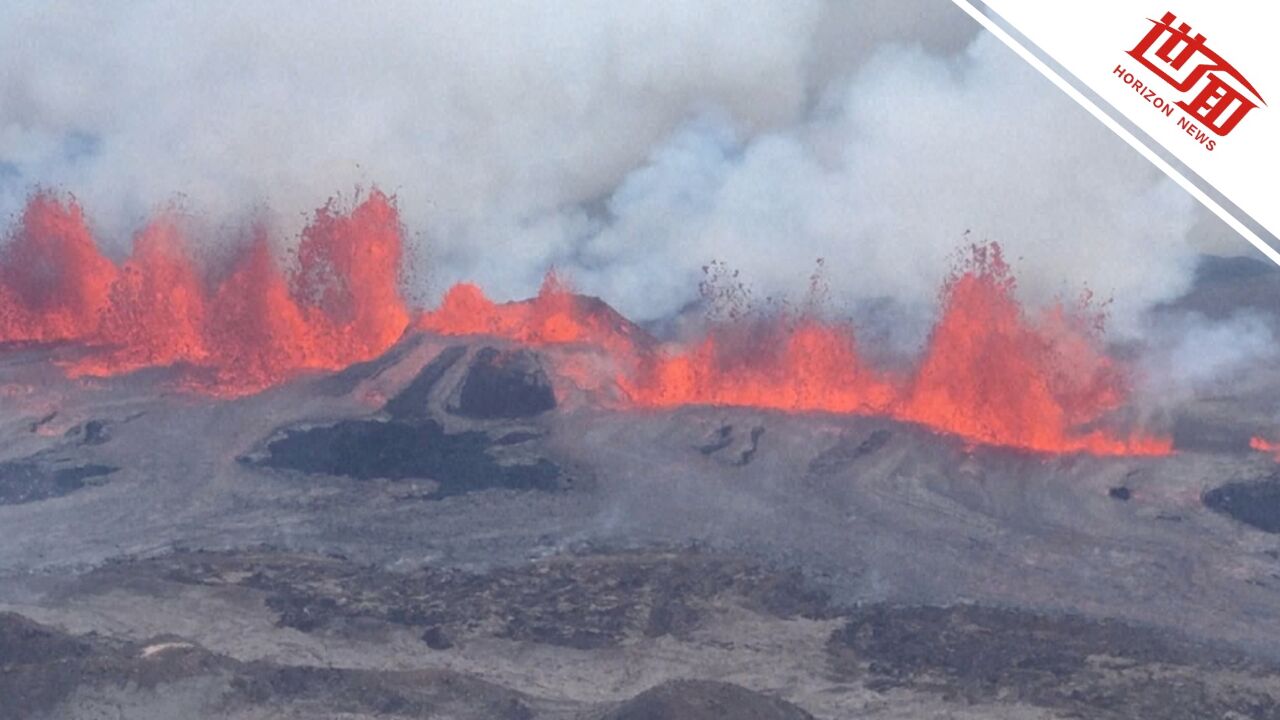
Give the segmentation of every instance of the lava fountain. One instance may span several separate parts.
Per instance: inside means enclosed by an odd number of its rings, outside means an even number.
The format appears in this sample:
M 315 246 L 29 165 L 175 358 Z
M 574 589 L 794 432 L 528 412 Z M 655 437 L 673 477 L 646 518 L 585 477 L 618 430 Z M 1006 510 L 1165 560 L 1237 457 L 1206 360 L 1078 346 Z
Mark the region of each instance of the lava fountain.
M 234 260 L 231 272 L 218 282 L 206 282 L 194 264 L 178 221 L 167 214 L 154 219 L 136 236 L 132 253 L 118 269 L 94 244 L 78 204 L 43 191 L 33 196 L 0 259 L 0 341 L 76 341 L 87 351 L 64 364 L 71 376 L 110 376 L 152 366 L 182 366 L 188 370 L 184 385 L 210 394 L 234 396 L 258 391 L 309 370 L 333 370 L 379 355 L 400 337 L 409 322 L 409 310 L 398 288 L 403 238 L 393 201 L 376 189 L 346 214 L 337 211 L 332 202 L 317 211 L 301 236 L 297 268 L 289 275 L 276 262 L 265 232 L 259 229 Z
M 1129 371 L 1105 351 L 1101 316 L 1087 303 L 1030 314 L 1017 303 L 1013 276 L 997 245 L 972 246 L 940 292 L 940 316 L 917 362 L 910 369 L 884 370 L 865 361 L 851 326 L 807 311 L 735 316 L 709 324 L 703 336 L 690 342 L 664 346 L 599 300 L 575 294 L 559 274 L 549 272 L 536 298 L 497 304 L 472 283 L 453 286 L 436 309 L 424 312 L 410 308 L 401 293 L 402 231 L 394 201 L 375 190 L 344 213 L 332 201 L 316 211 L 302 232 L 292 268 L 280 265 L 264 229 L 258 228 L 220 278 L 198 269 L 178 218 L 162 213 L 137 233 L 131 255 L 119 266 L 99 253 L 76 202 L 45 191 L 33 195 L 0 258 L 0 341 L 75 342 L 77 350 L 59 361 L 71 376 L 112 376 L 148 367 L 173 366 L 188 390 L 221 396 L 253 393 L 311 371 L 335 370 L 382 354 L 409 328 L 444 335 L 493 335 L 518 344 L 562 348 L 551 357 L 558 380 L 594 390 L 608 385 L 613 401 L 633 409 L 702 405 L 743 406 L 787 411 L 888 415 L 980 443 L 1046 452 L 1156 455 L 1171 452 L 1171 440 L 1115 428 L 1110 420 L 1131 396 Z
M 96 330 L 100 313 L 106 306 L 117 272 L 115 266 L 100 254 L 87 227 L 82 210 L 73 200 L 64 200 L 49 192 L 39 192 L 29 200 L 13 236 L 0 255 L 0 340 L 45 342 L 86 338 Z
M 998 245 L 974 246 L 942 289 L 942 312 L 917 366 L 903 378 L 871 369 L 860 359 L 851 327 L 807 318 L 755 321 L 744 342 L 741 322 L 716 325 L 696 347 L 671 349 L 645 362 L 638 376 L 618 378 L 631 402 L 643 408 L 697 404 L 754 406 L 793 412 L 871 413 L 889 415 L 981 443 L 1057 453 L 1082 451 L 1103 455 L 1158 455 L 1172 452 L 1172 440 L 1141 434 L 1125 434 L 1094 427 L 1129 398 L 1128 375 L 1103 351 L 1100 316 L 1083 309 L 1054 308 L 1033 322 L 1014 298 L 1015 283 Z

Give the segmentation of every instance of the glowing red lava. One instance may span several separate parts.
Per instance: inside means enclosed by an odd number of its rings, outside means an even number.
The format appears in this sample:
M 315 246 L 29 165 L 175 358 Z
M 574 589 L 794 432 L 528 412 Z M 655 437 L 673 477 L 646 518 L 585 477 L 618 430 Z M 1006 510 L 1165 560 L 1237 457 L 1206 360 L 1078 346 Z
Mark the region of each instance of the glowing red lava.
M 231 273 L 217 283 L 205 283 L 192 261 L 178 222 L 163 215 L 147 225 L 136 238 L 131 256 L 118 269 L 94 244 L 77 203 L 42 192 L 31 198 L 11 241 L 0 256 L 0 341 L 79 341 L 90 349 L 84 356 L 67 362 L 70 375 L 114 375 L 150 366 L 184 365 L 194 369 L 187 384 L 204 392 L 229 397 L 257 391 L 311 369 L 335 370 L 380 354 L 396 341 L 408 324 L 409 311 L 399 291 L 401 232 L 396 208 L 386 195 L 375 190 L 346 215 L 327 205 L 316 212 L 303 234 L 298 250 L 298 267 L 290 277 L 275 263 L 265 234 L 260 232 L 235 261 Z
M 416 324 L 419 329 L 446 335 L 493 335 L 532 345 L 581 344 L 592 345 L 622 357 L 635 353 L 638 345 L 644 342 L 638 330 L 604 303 L 574 293 L 561 276 L 552 269 L 545 277 L 538 295 L 530 300 L 498 304 L 490 300 L 477 285 L 461 282 L 448 290 L 438 308 L 421 315 Z
M 647 363 L 636 378 L 618 378 L 631 401 L 644 408 L 692 404 L 741 405 L 785 410 L 887 414 L 981 443 L 1060 453 L 1082 451 L 1104 455 L 1158 455 L 1172 452 L 1171 440 L 1142 434 L 1122 435 L 1091 427 L 1130 396 L 1126 375 L 1104 351 L 1097 323 L 1085 314 L 1073 316 L 1059 306 L 1034 323 L 1015 300 L 1013 279 L 997 245 L 972 247 L 969 257 L 943 287 L 941 315 L 917 367 L 904 381 L 870 370 L 860 359 L 851 328 L 809 320 L 773 325 L 751 333 L 751 343 L 725 343 L 719 338 L 740 328 L 716 327 L 701 345 L 668 352 Z
M 1160 455 L 1172 452 L 1170 439 L 1107 428 L 1108 416 L 1130 397 L 1129 372 L 1105 351 L 1099 316 L 1087 307 L 1055 307 L 1033 316 L 1017 303 L 1013 277 L 997 245 L 975 246 L 942 288 L 940 316 L 915 367 L 891 373 L 865 362 L 851 326 L 804 313 L 742 318 L 712 323 L 701 339 L 684 345 L 662 346 L 602 302 L 575 294 L 555 271 L 548 274 L 536 298 L 497 304 L 472 283 L 453 286 L 436 309 L 414 316 L 401 292 L 402 231 L 394 202 L 376 189 L 345 214 L 330 203 L 316 211 L 300 237 L 295 268 L 280 267 L 265 232 L 259 229 L 221 278 L 209 278 L 194 264 L 180 221 L 163 213 L 138 232 L 131 255 L 118 267 L 98 251 L 76 202 L 44 191 L 33 196 L 0 259 L 0 341 L 75 341 L 82 350 L 63 364 L 72 376 L 112 376 L 155 365 L 181 368 L 184 387 L 221 397 L 252 393 L 312 370 L 333 370 L 377 356 L 397 341 L 407 327 L 444 335 L 490 335 L 533 346 L 561 346 L 556 373 L 581 387 L 609 384 L 627 407 L 656 408 L 698 404 L 893 416 L 980 443 L 1057 453 Z M 1255 437 L 1254 447 L 1274 453 L 1274 447 Z

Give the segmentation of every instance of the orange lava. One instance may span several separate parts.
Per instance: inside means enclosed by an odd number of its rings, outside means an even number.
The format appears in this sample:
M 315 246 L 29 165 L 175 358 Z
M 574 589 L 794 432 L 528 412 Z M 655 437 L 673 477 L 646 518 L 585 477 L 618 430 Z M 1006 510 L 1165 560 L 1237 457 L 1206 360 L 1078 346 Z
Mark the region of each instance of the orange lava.
M 469 283 L 456 284 L 446 292 L 439 307 L 420 316 L 415 325 L 420 329 L 445 335 L 493 335 L 532 345 L 582 344 L 595 346 L 620 358 L 625 358 L 636 353 L 639 331 L 601 302 L 575 294 L 560 275 L 552 270 L 545 277 L 538 295 L 530 300 L 498 304 L 490 300 L 477 285 Z
M 631 402 L 640 407 L 665 407 L 693 404 L 752 406 L 782 410 L 885 414 L 978 442 L 1054 453 L 1085 452 L 1102 455 L 1160 455 L 1172 452 L 1172 440 L 1141 434 L 1126 435 L 1096 427 L 1107 414 L 1121 406 L 1130 393 L 1126 375 L 1103 350 L 1097 320 L 1056 307 L 1035 323 L 1027 317 L 1015 300 L 1013 279 L 997 245 L 972 247 L 969 258 L 943 288 L 943 310 L 919 364 L 910 376 L 901 381 L 868 368 L 859 355 L 851 328 L 812 320 L 753 324 L 743 341 L 723 341 L 741 328 L 717 325 L 700 345 L 665 352 L 642 364 L 641 373 L 618 380 Z
M 31 198 L 11 242 L 0 256 L 0 341 L 79 341 L 88 348 L 84 356 L 67 362 L 68 374 L 111 376 L 145 367 L 178 365 L 190 369 L 185 385 L 209 394 L 232 396 L 258 391 L 308 370 L 333 370 L 377 356 L 398 339 L 408 324 L 409 310 L 399 291 L 401 232 L 396 208 L 387 196 L 375 190 L 346 215 L 328 205 L 318 210 L 301 237 L 296 271 L 287 275 L 274 260 L 266 235 L 260 231 L 220 283 L 206 282 L 194 266 L 178 221 L 162 214 L 137 235 L 132 253 L 120 268 L 100 254 L 89 233 L 77 203 L 42 192 Z
M 548 274 L 537 296 L 524 302 L 494 303 L 474 284 L 453 286 L 436 309 L 414 315 L 401 294 L 402 232 L 394 202 L 375 190 L 344 214 L 331 203 L 316 211 L 301 236 L 293 267 L 281 267 L 265 232 L 260 229 L 219 278 L 197 268 L 178 218 L 161 213 L 138 233 L 130 256 L 118 267 L 99 252 L 76 202 L 47 192 L 34 194 L 0 257 L 0 341 L 75 341 L 79 350 L 61 361 L 72 376 L 110 376 L 157 365 L 178 368 L 183 387 L 222 397 L 259 391 L 310 370 L 334 370 L 378 356 L 409 327 L 445 335 L 491 335 L 528 345 L 562 347 L 554 356 L 556 375 L 582 389 L 607 389 L 630 407 L 657 408 L 699 404 L 891 416 L 979 443 L 1054 453 L 1085 452 L 1102 455 L 1161 455 L 1173 451 L 1170 439 L 1119 430 L 1110 422 L 1131 394 L 1127 368 L 1104 351 L 1100 317 L 1086 303 L 1030 315 L 1016 301 L 1014 280 L 996 245 L 975 246 L 943 288 L 940 317 L 915 367 L 895 374 L 865 362 L 850 325 L 820 319 L 812 312 L 732 319 L 713 324 L 699 341 L 665 348 L 599 300 L 575 294 L 555 271 Z M 1251 446 L 1280 456 L 1277 447 L 1255 437 Z
M 83 338 L 95 332 L 101 311 L 106 307 L 111 287 L 116 277 L 116 267 L 100 254 L 86 225 L 83 213 L 74 201 L 61 199 L 51 193 L 39 192 L 30 199 L 15 233 L 0 255 L 0 341 L 34 341 L 45 342 Z
M 1249 444 L 1251 449 L 1270 454 L 1278 462 L 1280 462 L 1280 443 L 1274 443 L 1258 436 L 1253 436 L 1250 440 Z
M 643 407 L 663 407 L 696 404 L 747 406 L 796 411 L 813 410 L 846 413 L 883 413 L 890 408 L 895 393 L 892 384 L 867 367 L 860 359 L 852 331 L 845 326 L 825 324 L 809 319 L 774 318 L 747 323 L 717 325 L 706 338 L 694 347 L 646 358 L 635 377 L 620 376 L 617 381 L 632 402 Z
M 204 289 L 186 250 L 184 240 L 173 218 L 163 216 L 152 221 L 136 238 L 132 255 L 126 260 L 110 290 L 109 301 L 103 309 L 98 327 L 90 333 L 104 348 L 82 359 L 72 367 L 72 373 L 79 375 L 109 375 L 149 366 L 163 366 L 183 362 L 201 362 L 208 358 L 204 332 L 206 318 Z
M 1121 437 L 1089 427 L 1123 404 L 1130 392 L 1126 375 L 1103 350 L 1099 319 L 1090 318 L 1086 308 L 1076 314 L 1057 306 L 1035 322 L 1026 316 L 1014 297 L 1014 281 L 997 245 L 973 247 L 965 264 L 944 286 L 942 315 L 930 338 L 922 360 L 895 411 L 895 415 L 979 442 L 1051 452 L 1085 451 L 1102 455 L 1170 453 L 1171 440 L 1143 436 Z

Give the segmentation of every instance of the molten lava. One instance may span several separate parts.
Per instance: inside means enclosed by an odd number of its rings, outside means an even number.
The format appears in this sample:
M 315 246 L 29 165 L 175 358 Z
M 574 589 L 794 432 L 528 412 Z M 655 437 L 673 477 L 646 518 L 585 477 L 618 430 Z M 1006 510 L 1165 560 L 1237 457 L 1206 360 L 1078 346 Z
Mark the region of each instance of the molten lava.
M 259 229 L 221 277 L 197 269 L 178 217 L 161 213 L 137 235 L 131 255 L 118 267 L 98 251 L 77 203 L 48 192 L 34 194 L 0 257 L 0 341 L 75 341 L 79 349 L 60 361 L 72 376 L 110 376 L 152 366 L 175 366 L 186 388 L 226 397 L 255 392 L 310 370 L 333 370 L 377 356 L 395 343 L 408 326 L 444 335 L 490 335 L 534 346 L 555 346 L 556 379 L 586 390 L 605 389 L 630 407 L 649 408 L 699 404 L 893 416 L 980 443 L 1043 451 L 1106 454 L 1161 454 L 1171 452 L 1170 440 L 1107 429 L 1108 416 L 1126 402 L 1130 392 L 1126 369 L 1104 352 L 1099 318 L 1086 304 L 1029 315 L 1016 302 L 1014 280 L 996 245 L 975 247 L 943 288 L 940 317 L 916 366 L 908 372 L 886 372 L 864 361 L 851 327 L 809 311 L 756 318 L 732 313 L 691 344 L 664 347 L 599 300 L 576 295 L 553 270 L 535 298 L 520 302 L 494 303 L 476 285 L 461 283 L 450 289 L 437 309 L 414 316 L 401 294 L 402 233 L 395 205 L 376 190 L 345 214 L 329 204 L 316 211 L 301 235 L 293 268 L 280 266 L 266 232 Z M 1252 446 L 1274 453 L 1275 447 L 1256 437 Z
M 37 341 L 44 342 L 85 338 L 95 331 L 117 273 L 114 265 L 100 254 L 87 228 L 82 210 L 73 200 L 62 200 L 49 192 L 38 192 L 29 201 L 14 236 L 0 255 L 0 341 Z
M 183 237 L 174 218 L 163 216 L 151 222 L 136 238 L 132 255 L 124 264 L 111 288 L 97 328 L 89 331 L 102 346 L 101 350 L 80 360 L 71 367 L 74 374 L 109 375 L 149 366 L 163 366 L 186 362 L 201 362 L 207 358 L 204 333 L 206 317 L 206 303 L 202 284 L 188 255 Z
M 232 396 L 257 391 L 311 369 L 337 369 L 380 354 L 396 341 L 408 324 L 409 311 L 399 291 L 402 234 L 392 200 L 375 190 L 348 214 L 338 213 L 331 204 L 318 210 L 302 236 L 298 251 L 299 266 L 290 277 L 278 266 L 262 231 L 234 262 L 231 272 L 218 283 L 206 283 L 195 268 L 177 219 L 164 215 L 154 220 L 136 237 L 132 254 L 119 269 L 96 249 L 77 203 L 42 192 L 30 199 L 15 235 L 0 257 L 0 341 L 81 341 L 89 350 L 66 364 L 71 375 L 115 375 L 144 367 L 180 365 L 191 371 L 184 385 L 214 394 Z
M 325 367 L 338 367 L 379 354 L 399 338 L 408 324 L 410 312 L 399 290 L 402 255 L 401 229 L 397 210 L 383 194 L 376 192 L 347 216 L 336 212 L 331 203 L 317 211 L 312 222 L 303 232 L 298 251 L 299 267 L 294 277 L 294 286 L 309 324 L 317 333 L 319 364 Z
M 1058 306 L 1035 323 L 1026 316 L 1014 297 L 1015 283 L 998 245 L 973 247 L 965 263 L 944 286 L 941 318 L 932 333 L 922 361 L 894 412 L 897 416 L 983 443 L 1012 446 L 1050 452 L 1088 451 L 1097 454 L 1162 454 L 1171 451 L 1171 441 L 1140 436 L 1123 439 L 1089 427 L 1120 406 L 1130 393 L 1126 376 L 1104 352 L 1098 330 L 1101 322 L 1084 312 L 1073 314 Z
M 448 290 L 438 308 L 420 316 L 416 325 L 420 329 L 445 335 L 493 335 L 532 345 L 585 344 L 595 346 L 622 359 L 631 358 L 645 342 L 641 332 L 601 301 L 575 294 L 560 275 L 552 270 L 545 277 L 538 295 L 526 301 L 497 304 L 490 300 L 477 285 L 461 282 Z
M 635 377 L 618 377 L 619 384 L 634 404 L 645 407 L 664 407 L 695 404 L 763 407 L 791 411 L 815 410 L 863 414 L 887 412 L 895 395 L 892 384 L 865 366 L 859 356 L 852 330 L 846 326 L 826 324 L 810 319 L 781 317 L 715 325 L 705 339 L 693 347 L 646 358 Z
M 1086 314 L 1072 315 L 1058 307 L 1034 323 L 1023 312 L 1014 297 L 1014 281 L 997 245 L 973 247 L 967 261 L 944 286 L 942 313 L 916 370 L 903 381 L 868 369 L 859 357 L 851 328 L 807 319 L 753 324 L 745 340 L 730 340 L 742 327 L 716 325 L 701 344 L 664 353 L 647 361 L 638 375 L 617 380 L 633 403 L 644 408 L 691 404 L 738 405 L 797 411 L 879 413 L 918 423 L 977 442 L 1049 452 L 1087 452 L 1106 455 L 1133 454 L 1154 455 L 1171 453 L 1172 441 L 1143 435 L 1123 436 L 1092 427 L 1124 402 L 1130 391 L 1124 374 L 1103 351 L 1095 320 Z

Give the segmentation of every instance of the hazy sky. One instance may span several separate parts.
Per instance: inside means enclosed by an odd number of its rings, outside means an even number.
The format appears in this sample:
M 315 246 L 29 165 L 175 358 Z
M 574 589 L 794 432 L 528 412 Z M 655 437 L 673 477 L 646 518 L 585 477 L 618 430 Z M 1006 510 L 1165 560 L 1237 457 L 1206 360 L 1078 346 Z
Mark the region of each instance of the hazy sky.
M 397 196 L 420 273 L 410 281 L 428 299 L 457 279 L 477 279 L 499 298 L 529 295 L 550 263 L 564 269 L 575 284 L 640 319 L 669 315 L 695 296 L 702 265 L 715 258 L 739 269 L 759 295 L 802 293 L 817 257 L 824 257 L 834 302 L 882 296 L 928 306 L 964 233 L 1004 243 L 1031 301 L 1075 294 L 1083 284 L 1112 297 L 1122 328 L 1140 308 L 1183 291 L 1196 253 L 1205 248 L 1244 252 L 1248 248 L 1124 144 L 945 0 L 732 0 L 617 2 L 338 2 L 97 3 L 9 0 L 0 7 L 0 207 L 10 218 L 35 184 L 67 189 L 81 198 L 105 246 L 122 255 L 148 212 L 177 200 L 215 229 L 202 242 L 235 242 L 234 227 L 268 208 L 286 242 L 325 198 L 374 183 Z

